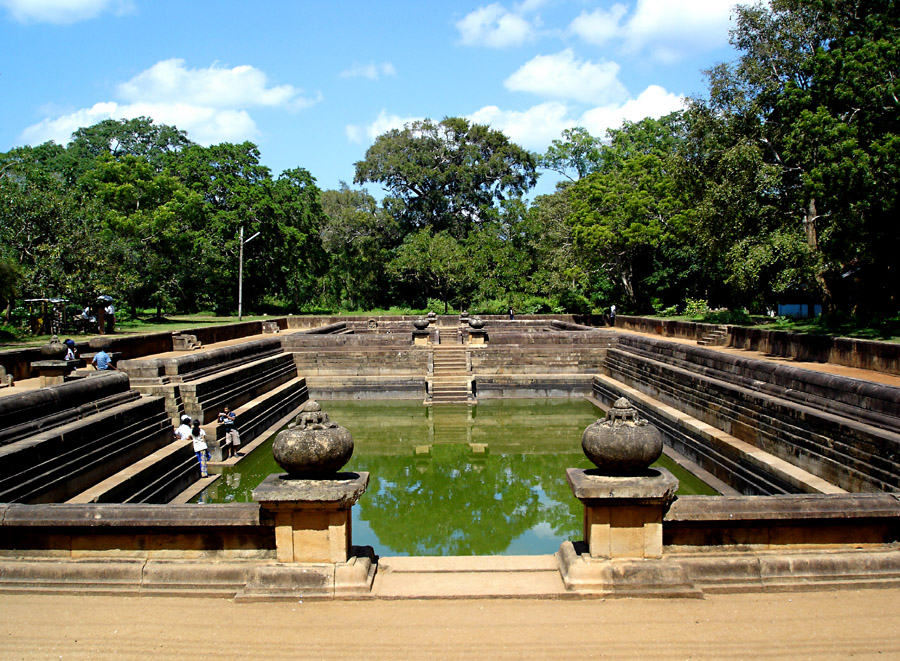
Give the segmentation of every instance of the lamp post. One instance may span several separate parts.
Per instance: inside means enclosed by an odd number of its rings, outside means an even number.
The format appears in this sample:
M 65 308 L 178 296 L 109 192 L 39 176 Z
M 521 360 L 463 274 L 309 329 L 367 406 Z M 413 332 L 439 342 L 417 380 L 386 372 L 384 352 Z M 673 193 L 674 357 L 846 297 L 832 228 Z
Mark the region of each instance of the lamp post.
M 243 267 L 243 251 L 244 245 L 258 236 L 261 232 L 257 232 L 244 241 L 244 229 L 243 225 L 240 229 L 239 252 L 239 279 L 238 302 L 238 313 L 239 321 L 242 321 L 242 289 Z

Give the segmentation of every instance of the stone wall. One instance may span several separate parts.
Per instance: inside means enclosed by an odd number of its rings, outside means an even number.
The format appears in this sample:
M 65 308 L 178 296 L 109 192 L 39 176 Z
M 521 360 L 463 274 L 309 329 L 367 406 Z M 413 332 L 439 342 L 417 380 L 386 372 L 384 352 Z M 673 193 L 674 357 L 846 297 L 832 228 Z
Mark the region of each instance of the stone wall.
M 765 329 L 764 327 L 745 327 L 728 325 L 728 345 L 737 348 L 746 349 L 806 362 L 820 362 L 857 368 L 874 370 L 891 374 L 900 374 L 900 343 L 883 342 L 848 338 L 837 338 Z M 669 337 L 698 340 L 717 329 L 719 325 L 675 320 L 621 315 L 616 318 L 616 326 L 623 329 Z
M 0 590 L 89 591 L 141 594 L 196 595 L 240 598 L 257 575 L 276 565 L 274 522 L 264 517 L 258 504 L 221 505 L 0 505 Z M 694 594 L 855 587 L 895 586 L 900 566 L 900 502 L 890 495 L 863 495 L 803 497 L 678 497 L 662 520 L 663 556 L 661 560 L 641 560 L 639 566 L 624 566 L 650 575 L 638 581 L 643 596 L 665 594 L 665 580 L 656 586 L 653 581 L 676 569 L 682 582 L 693 584 Z M 469 564 L 484 569 L 484 581 L 491 581 L 490 562 Z M 279 593 L 282 598 L 307 598 L 301 591 Z M 538 595 L 546 578 L 540 576 L 532 587 Z M 350 598 L 371 598 L 378 593 L 355 592 Z M 296 572 L 316 571 L 309 565 L 296 564 Z M 564 596 L 596 598 L 597 594 L 568 593 Z M 352 555 L 363 556 L 363 550 L 353 546 Z M 471 594 L 461 585 L 459 595 Z
M 900 420 L 897 416 L 900 389 L 730 356 L 696 347 L 633 336 L 620 338 L 619 348 L 608 350 L 605 373 L 617 380 L 710 425 L 849 491 L 900 491 Z
M 0 502 L 59 502 L 73 497 L 158 450 L 173 443 L 172 428 L 166 415 L 163 400 L 155 397 L 144 398 L 128 388 L 127 375 L 113 373 L 5 397 L 0 402 L 5 412 L 0 429 L 9 442 L 0 448 Z M 184 464 L 174 474 L 167 465 L 150 470 L 142 476 L 143 484 L 132 483 L 133 489 L 122 489 L 118 492 L 124 500 L 137 497 L 141 491 L 149 498 L 159 498 L 154 502 L 165 502 L 197 477 L 190 472 L 198 472 L 195 464 Z M 153 482 L 157 485 L 150 491 L 146 491 L 146 485 Z M 185 445 L 186 458 L 190 456 L 190 449 Z

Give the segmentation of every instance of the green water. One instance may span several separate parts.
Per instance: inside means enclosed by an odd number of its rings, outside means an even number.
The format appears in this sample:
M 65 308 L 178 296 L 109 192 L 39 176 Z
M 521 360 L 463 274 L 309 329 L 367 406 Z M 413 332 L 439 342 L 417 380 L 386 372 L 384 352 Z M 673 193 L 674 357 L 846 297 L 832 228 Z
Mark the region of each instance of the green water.
M 353 510 L 353 544 L 373 546 L 378 555 L 525 555 L 554 553 L 563 541 L 581 539 L 582 505 L 572 494 L 565 477 L 566 467 L 591 468 L 580 447 L 581 433 L 603 413 L 585 400 L 488 400 L 475 407 L 425 407 L 413 401 L 320 401 L 332 420 L 351 430 L 355 443 L 354 455 L 344 471 L 370 471 L 370 485 Z M 250 502 L 252 490 L 270 473 L 283 472 L 272 459 L 270 439 L 200 494 L 195 502 Z M 682 483 L 678 494 L 715 494 L 711 488 L 664 457 L 656 464 L 670 469 Z

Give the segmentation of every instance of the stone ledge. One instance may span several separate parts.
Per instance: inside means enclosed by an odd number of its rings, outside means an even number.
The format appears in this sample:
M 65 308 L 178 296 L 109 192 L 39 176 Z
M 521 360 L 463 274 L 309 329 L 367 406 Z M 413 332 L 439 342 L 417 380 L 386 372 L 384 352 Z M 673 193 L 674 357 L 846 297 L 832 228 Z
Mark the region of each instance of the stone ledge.
M 0 527 L 27 527 L 31 528 L 48 527 L 86 527 L 90 528 L 103 527 L 194 528 L 260 526 L 261 522 L 259 505 L 255 503 L 222 505 L 211 504 L 197 505 L 97 504 L 57 504 L 35 505 L 9 504 L 2 507 Z
M 801 495 L 756 496 L 682 496 L 675 500 L 665 517 L 665 522 L 685 522 L 710 523 L 752 521 L 802 521 L 861 519 L 883 518 L 895 521 L 900 527 L 900 502 L 894 495 L 886 494 Z

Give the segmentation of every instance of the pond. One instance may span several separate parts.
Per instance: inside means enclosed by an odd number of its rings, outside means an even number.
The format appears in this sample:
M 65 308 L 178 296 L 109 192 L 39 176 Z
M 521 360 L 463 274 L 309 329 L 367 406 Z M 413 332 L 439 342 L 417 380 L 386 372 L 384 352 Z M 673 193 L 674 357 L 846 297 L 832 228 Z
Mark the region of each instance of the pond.
M 319 401 L 332 420 L 351 430 L 355 443 L 354 455 L 344 471 L 370 471 L 370 485 L 353 510 L 353 544 L 372 546 L 379 556 L 522 555 L 553 554 L 564 540 L 581 539 L 582 505 L 572 494 L 565 477 L 566 467 L 592 467 L 581 451 L 581 432 L 604 413 L 584 399 L 508 400 L 488 400 L 473 407 L 439 406 L 430 408 L 409 400 L 359 401 Z M 234 467 L 222 469 L 223 476 L 200 494 L 194 502 L 251 502 L 251 492 L 268 474 L 282 472 L 271 455 L 271 439 Z M 672 471 L 681 482 L 679 494 L 716 494 L 714 490 L 664 456 L 658 464 Z

